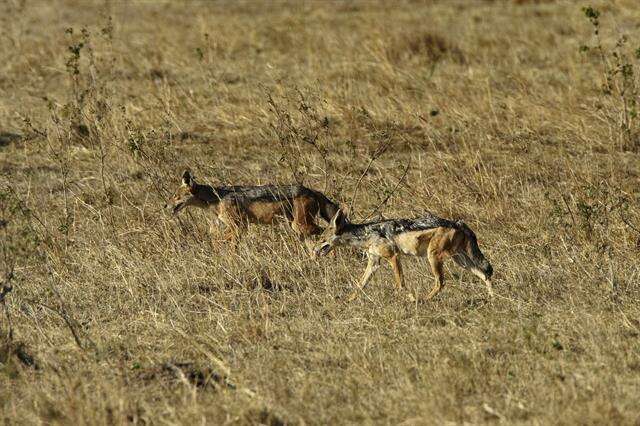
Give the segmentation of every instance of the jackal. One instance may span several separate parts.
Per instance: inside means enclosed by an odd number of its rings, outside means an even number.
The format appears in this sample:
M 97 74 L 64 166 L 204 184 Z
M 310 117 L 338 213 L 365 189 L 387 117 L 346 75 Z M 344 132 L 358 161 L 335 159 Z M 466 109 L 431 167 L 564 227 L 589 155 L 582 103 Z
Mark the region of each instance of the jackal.
M 226 239 L 236 242 L 249 223 L 272 224 L 279 218 L 284 218 L 290 225 L 296 234 L 302 238 L 322 233 L 323 229 L 313 221 L 318 213 L 328 223 L 337 212 L 339 207 L 320 192 L 300 185 L 231 186 L 215 187 L 197 183 L 187 169 L 183 174 L 181 183 L 165 207 L 175 215 L 185 208 L 191 206 L 210 209 L 226 229 Z
M 460 266 L 469 270 L 484 281 L 490 296 L 493 295 L 491 279 L 494 270 L 479 248 L 475 234 L 464 222 L 443 219 L 431 214 L 415 219 L 396 219 L 358 224 L 351 224 L 342 211 L 338 210 L 316 245 L 314 251 L 316 256 L 324 256 L 336 247 L 346 245 L 355 246 L 365 250 L 368 257 L 368 265 L 357 287 L 349 297 L 350 301 L 356 298 L 361 290 L 365 287 L 379 267 L 381 258 L 387 259 L 393 270 L 397 289 L 402 289 L 404 285 L 403 271 L 399 259 L 400 255 L 427 257 L 435 278 L 435 284 L 425 300 L 430 300 L 444 287 L 443 261 L 450 256 Z

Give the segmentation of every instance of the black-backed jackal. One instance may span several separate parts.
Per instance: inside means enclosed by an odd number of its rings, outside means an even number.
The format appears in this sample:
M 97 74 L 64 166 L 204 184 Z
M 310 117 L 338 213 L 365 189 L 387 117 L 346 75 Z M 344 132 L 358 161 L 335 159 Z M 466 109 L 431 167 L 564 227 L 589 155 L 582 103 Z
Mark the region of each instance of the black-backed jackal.
M 266 224 L 273 224 L 280 218 L 287 220 L 294 231 L 302 238 L 322 233 L 323 229 L 316 224 L 314 220 L 317 213 L 328 222 L 337 214 L 338 206 L 332 202 L 322 193 L 300 185 L 231 186 L 215 187 L 197 183 L 188 170 L 183 173 L 181 183 L 165 207 L 175 215 L 185 208 L 192 206 L 211 209 L 225 228 L 226 239 L 236 242 L 249 223 Z
M 474 232 L 462 221 L 453 222 L 430 214 L 416 219 L 399 219 L 357 224 L 350 223 L 342 211 L 338 210 L 319 240 L 314 251 L 317 256 L 324 256 L 336 247 L 346 245 L 355 246 L 365 250 L 368 256 L 368 265 L 358 285 L 349 298 L 352 301 L 368 283 L 379 266 L 382 257 L 389 262 L 393 270 L 397 289 L 404 288 L 404 278 L 399 256 L 403 255 L 427 257 L 435 278 L 435 284 L 426 298 L 428 300 L 435 296 L 444 286 L 443 261 L 450 256 L 459 266 L 469 270 L 485 282 L 490 295 L 493 296 L 491 278 L 494 270 L 479 248 Z

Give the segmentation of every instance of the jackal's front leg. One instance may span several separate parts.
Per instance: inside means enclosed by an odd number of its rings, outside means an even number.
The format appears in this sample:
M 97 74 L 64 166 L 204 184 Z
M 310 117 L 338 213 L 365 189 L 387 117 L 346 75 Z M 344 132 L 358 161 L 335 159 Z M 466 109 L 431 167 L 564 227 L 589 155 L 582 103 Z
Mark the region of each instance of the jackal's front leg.
M 444 285 L 444 281 L 443 264 L 441 259 L 433 251 L 429 251 L 428 258 L 435 281 L 433 288 L 427 296 L 425 300 L 429 300 L 439 293 Z
M 399 259 L 397 254 L 395 254 L 387 260 L 389 261 L 394 273 L 395 285 L 397 289 L 402 289 L 404 286 L 404 278 L 402 266 Z
M 236 203 L 234 202 L 224 202 L 220 205 L 218 218 L 224 225 L 224 233 L 223 240 L 231 243 L 231 246 L 233 250 L 237 249 L 237 245 L 241 236 L 247 228 L 248 223 L 241 213 Z
M 229 243 L 232 250 L 236 250 L 241 236 L 243 234 L 247 227 L 245 223 L 241 221 L 223 221 L 224 225 L 223 236 L 223 241 Z
M 379 267 L 380 263 L 380 257 L 376 255 L 369 254 L 368 263 L 364 273 L 359 283 L 356 288 L 351 294 L 348 298 L 348 301 L 354 301 L 358 296 L 360 291 L 362 291 L 367 284 L 368 284 L 372 277 Z
M 388 260 L 392 268 L 394 273 L 395 284 L 396 290 L 401 290 L 405 287 L 403 271 L 398 254 L 393 254 Z M 413 294 L 409 291 L 407 295 L 409 301 L 414 302 L 415 298 Z

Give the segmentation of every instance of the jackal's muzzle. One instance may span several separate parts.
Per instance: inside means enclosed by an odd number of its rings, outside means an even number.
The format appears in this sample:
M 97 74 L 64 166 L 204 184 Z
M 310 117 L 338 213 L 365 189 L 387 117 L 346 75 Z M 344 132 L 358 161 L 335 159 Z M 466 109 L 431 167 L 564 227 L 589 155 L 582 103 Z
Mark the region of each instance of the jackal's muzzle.
M 459 252 L 452 256 L 452 258 L 457 264 L 465 269 L 470 270 L 476 270 L 484 276 L 484 279 L 491 279 L 493 272 L 493 268 L 489 261 L 483 257 L 480 259 L 471 257 L 463 252 Z
M 482 268 L 482 270 L 485 275 L 487 279 L 490 279 L 492 277 L 493 273 L 493 268 L 491 264 L 487 261 L 485 261 L 485 263 Z
M 181 211 L 184 207 L 186 203 L 179 203 L 175 204 L 171 203 L 166 203 L 164 206 L 164 210 L 172 214 L 173 215 L 175 215 Z
M 332 246 L 328 243 L 324 243 L 324 244 L 317 248 L 314 253 L 316 257 L 324 256 L 328 254 L 331 250 Z

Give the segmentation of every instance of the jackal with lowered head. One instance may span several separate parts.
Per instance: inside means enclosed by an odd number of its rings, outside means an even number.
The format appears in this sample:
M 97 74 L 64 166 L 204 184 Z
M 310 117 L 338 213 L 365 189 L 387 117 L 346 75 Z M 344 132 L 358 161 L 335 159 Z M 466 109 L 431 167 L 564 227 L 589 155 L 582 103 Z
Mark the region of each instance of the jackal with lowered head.
M 324 256 L 336 247 L 346 245 L 358 247 L 366 251 L 368 258 L 368 265 L 357 287 L 349 297 L 350 301 L 356 298 L 378 269 L 382 258 L 389 262 L 393 270 L 397 289 L 404 288 L 404 278 L 399 256 L 403 255 L 427 257 L 436 282 L 425 300 L 435 297 L 444 286 L 443 262 L 450 257 L 460 266 L 470 271 L 484 281 L 490 296 L 493 295 L 491 279 L 494 269 L 480 250 L 475 234 L 464 222 L 446 220 L 431 214 L 415 219 L 394 219 L 358 224 L 351 224 L 342 211 L 338 210 L 316 245 L 314 251 L 316 256 Z
M 225 228 L 226 239 L 237 242 L 249 223 L 264 224 L 274 224 L 280 219 L 286 219 L 296 234 L 302 238 L 322 233 L 323 229 L 314 222 L 317 214 L 328 222 L 336 215 L 339 207 L 320 192 L 300 185 L 227 186 L 214 187 L 196 182 L 188 169 L 183 173 L 181 183 L 165 207 L 175 215 L 184 209 L 191 206 L 210 209 Z

